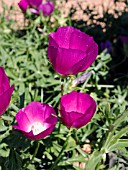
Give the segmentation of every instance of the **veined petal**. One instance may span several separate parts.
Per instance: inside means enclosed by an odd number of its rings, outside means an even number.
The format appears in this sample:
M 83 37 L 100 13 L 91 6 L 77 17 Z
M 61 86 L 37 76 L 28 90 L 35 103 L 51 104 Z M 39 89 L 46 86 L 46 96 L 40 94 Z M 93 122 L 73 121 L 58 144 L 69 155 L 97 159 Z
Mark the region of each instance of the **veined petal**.
M 64 48 L 69 49 L 69 46 L 72 33 L 74 30 L 74 28 L 70 26 L 66 26 L 68 27 L 60 27 L 57 31 L 50 34 L 49 36 L 51 36 L 56 42 L 59 46 L 60 48 Z M 48 45 L 51 46 L 51 44 Z
M 54 69 L 60 74 L 65 76 L 68 75 L 72 74 L 73 71 L 72 70 L 73 65 L 77 64 L 78 62 L 84 58 L 85 54 L 84 52 L 77 50 L 68 49 L 60 48 L 55 48 L 51 46 L 49 46 L 48 49 L 48 55 L 50 60 L 53 65 Z M 56 56 L 56 57 L 53 56 L 57 55 Z
M 85 125 L 90 121 L 94 114 L 96 110 L 96 103 L 94 99 L 88 95 L 89 94 L 74 91 L 72 93 L 66 94 L 61 97 L 60 104 L 60 109 L 61 119 L 64 124 L 69 128 L 73 127 L 74 128 L 79 128 Z
M 30 132 L 31 130 L 31 123 L 28 118 L 26 114 L 23 110 L 21 110 L 17 113 L 16 118 L 18 125 L 16 125 L 12 126 L 16 129 L 26 132 Z

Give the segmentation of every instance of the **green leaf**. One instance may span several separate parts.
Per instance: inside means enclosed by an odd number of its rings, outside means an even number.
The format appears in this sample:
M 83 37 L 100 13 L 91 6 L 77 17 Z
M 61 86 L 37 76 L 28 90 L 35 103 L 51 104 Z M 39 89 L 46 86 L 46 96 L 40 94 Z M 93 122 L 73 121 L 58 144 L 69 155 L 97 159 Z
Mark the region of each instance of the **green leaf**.
M 102 159 L 102 155 L 103 153 L 96 150 L 96 151 L 93 152 L 90 157 L 88 161 L 86 166 L 86 170 L 90 170 L 90 166 L 91 168 L 91 170 L 96 170 L 96 167 L 98 164 Z
M 115 144 L 118 139 L 128 132 L 128 126 L 127 126 L 119 131 L 115 133 L 117 134 L 115 136 L 114 133 L 117 127 L 125 120 L 126 120 L 126 118 L 128 115 L 128 111 L 125 112 L 118 117 L 117 119 L 110 128 L 111 131 L 109 133 L 106 141 L 104 145 L 105 150 L 108 151 L 110 150 L 108 149 L 111 145 Z
M 118 141 L 114 144 L 110 146 L 108 150 L 110 151 L 108 152 L 113 151 L 114 151 L 118 149 L 118 150 L 122 150 L 120 149 L 128 147 L 128 139 L 118 139 L 120 140 L 116 140 Z
M 22 166 L 22 160 L 18 153 L 12 149 L 11 148 L 10 153 L 8 159 L 5 164 L 6 168 L 10 170 L 21 170 Z

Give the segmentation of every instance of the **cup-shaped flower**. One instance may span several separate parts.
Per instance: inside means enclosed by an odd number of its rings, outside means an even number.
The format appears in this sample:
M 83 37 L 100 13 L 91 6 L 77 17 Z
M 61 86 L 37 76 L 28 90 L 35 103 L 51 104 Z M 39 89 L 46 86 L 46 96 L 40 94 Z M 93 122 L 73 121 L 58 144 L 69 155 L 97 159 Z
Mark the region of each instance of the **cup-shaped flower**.
M 85 70 L 93 63 L 96 58 L 98 54 L 98 47 L 92 37 L 81 31 L 73 27 L 69 26 L 62 26 L 64 27 L 59 27 L 57 31 L 49 34 L 49 35 L 48 56 L 50 61 L 52 64 L 56 72 L 63 76 L 74 75 Z
M 17 115 L 16 113 L 16 118 L 18 125 L 14 125 L 13 127 L 23 132 L 24 135 L 28 138 L 34 140 L 38 140 L 44 138 L 50 134 L 53 130 L 57 122 L 57 119 L 55 111 L 52 107 L 47 104 L 43 104 L 39 102 L 31 102 L 24 108 L 18 111 Z
M 74 91 L 72 93 L 66 94 L 61 97 L 60 104 L 60 109 L 61 119 L 64 124 L 69 128 L 80 128 L 85 125 L 90 121 L 94 114 L 96 110 L 96 103 L 94 99 L 89 95 L 88 94 Z
M 39 9 L 37 10 L 42 12 L 44 16 L 51 16 L 49 15 L 53 12 L 54 8 L 54 5 L 52 1 L 49 1 L 45 3 L 40 5 L 38 8 Z
M 5 72 L 3 67 L 0 67 L 0 115 L 2 115 L 6 110 L 9 105 L 13 91 L 14 91 L 14 86 L 12 86 L 10 87 L 9 79 L 8 78 Z
M 22 11 L 25 12 L 26 12 L 26 11 L 30 4 L 29 4 L 28 0 L 21 0 L 18 4 Z

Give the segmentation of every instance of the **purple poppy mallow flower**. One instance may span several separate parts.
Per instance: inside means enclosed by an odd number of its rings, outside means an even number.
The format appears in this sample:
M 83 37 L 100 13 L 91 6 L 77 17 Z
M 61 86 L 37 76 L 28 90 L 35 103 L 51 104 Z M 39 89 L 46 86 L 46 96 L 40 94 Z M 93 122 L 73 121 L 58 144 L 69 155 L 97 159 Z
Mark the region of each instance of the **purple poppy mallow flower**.
M 42 0 L 21 0 L 18 4 L 22 11 L 25 12 L 27 12 L 25 11 L 29 8 L 35 9 L 36 11 L 36 7 L 37 9 L 40 4 L 41 6 Z M 33 12 L 32 10 L 31 12 Z M 35 14 L 35 11 L 34 12 Z M 39 13 L 39 12 L 38 11 L 38 13 Z
M 12 85 L 11 87 L 10 84 L 9 80 L 5 72 L 3 67 L 0 67 L 0 116 L 5 112 L 9 105 L 13 91 L 14 91 L 14 86 Z
M 18 4 L 22 11 L 25 12 L 26 12 L 26 11 L 30 4 L 29 4 L 28 0 L 21 0 Z
M 103 50 L 107 49 L 107 52 L 105 53 L 110 53 L 112 50 L 112 43 L 108 40 L 104 41 L 106 42 L 101 42 L 100 45 L 101 50 L 103 51 Z
M 42 12 L 44 16 L 50 16 L 50 15 L 54 10 L 54 3 L 52 1 L 48 1 L 48 2 L 41 4 L 38 8 L 39 13 L 41 11 Z
M 53 12 L 54 8 L 54 3 L 51 1 L 45 2 L 47 3 L 42 3 L 42 0 L 21 0 L 18 4 L 22 11 L 25 12 L 26 12 L 28 8 L 29 8 L 32 13 L 39 15 L 40 11 L 42 12 L 44 16 L 51 16 L 49 15 Z
M 84 71 L 93 63 L 96 58 L 98 54 L 98 46 L 97 44 L 92 37 L 81 31 L 71 26 L 61 26 L 63 27 L 59 27 L 57 31 L 49 34 L 48 54 L 49 59 L 52 64 L 52 65 L 56 72 L 63 76 L 74 75 L 80 72 Z
M 128 36 L 120 36 L 120 39 L 123 44 L 128 44 Z
M 74 91 L 68 94 L 63 95 L 60 100 L 60 113 L 62 122 L 69 128 L 80 128 L 85 125 L 90 121 L 94 114 L 96 110 L 96 103 L 94 99 L 89 95 L 88 94 Z
M 52 132 L 57 122 L 57 119 L 55 111 L 52 107 L 47 104 L 43 104 L 39 102 L 31 102 L 24 108 L 18 111 L 17 115 L 16 113 L 16 118 L 18 125 L 14 125 L 13 127 L 23 132 L 24 135 L 28 138 L 34 140 L 39 140 L 46 137 L 47 136 Z

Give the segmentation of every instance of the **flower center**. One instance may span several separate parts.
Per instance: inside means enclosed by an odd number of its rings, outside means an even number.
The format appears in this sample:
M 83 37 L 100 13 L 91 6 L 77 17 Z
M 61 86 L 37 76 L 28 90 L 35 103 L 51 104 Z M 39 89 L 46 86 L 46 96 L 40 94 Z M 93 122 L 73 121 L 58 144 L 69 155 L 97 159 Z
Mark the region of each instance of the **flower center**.
M 34 135 L 38 135 L 39 134 L 43 131 L 46 130 L 46 127 L 44 126 L 39 122 L 35 122 L 31 127 L 31 131 L 32 130 Z

